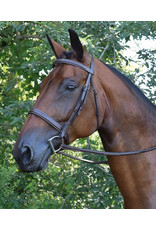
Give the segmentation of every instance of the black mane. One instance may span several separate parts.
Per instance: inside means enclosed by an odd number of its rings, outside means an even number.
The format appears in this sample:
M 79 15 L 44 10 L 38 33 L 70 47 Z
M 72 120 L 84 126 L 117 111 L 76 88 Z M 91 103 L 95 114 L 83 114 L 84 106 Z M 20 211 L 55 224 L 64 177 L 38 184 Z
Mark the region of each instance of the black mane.
M 107 64 L 100 60 L 103 64 L 109 68 L 113 73 L 123 81 L 124 81 L 125 84 L 138 96 L 147 104 L 150 106 L 152 106 L 155 110 L 156 108 L 156 107 L 143 93 L 130 79 L 123 74 L 113 67 Z

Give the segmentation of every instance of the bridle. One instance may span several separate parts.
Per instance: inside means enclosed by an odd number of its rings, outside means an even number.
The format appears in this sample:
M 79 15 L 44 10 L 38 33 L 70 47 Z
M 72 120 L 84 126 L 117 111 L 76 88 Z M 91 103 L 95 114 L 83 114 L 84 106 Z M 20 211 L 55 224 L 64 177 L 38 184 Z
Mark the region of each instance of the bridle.
M 76 61 L 75 61 L 68 59 L 57 59 L 54 61 L 53 66 L 54 67 L 61 64 L 71 65 L 79 68 L 84 70 L 84 71 L 88 72 L 88 76 L 84 85 L 80 96 L 74 108 L 67 121 L 61 126 L 58 122 L 42 111 L 36 108 L 32 108 L 29 112 L 29 114 L 33 114 L 39 117 L 45 121 L 55 129 L 58 131 L 58 135 L 56 136 L 51 137 L 48 141 L 53 154 L 58 153 L 65 156 L 78 160 L 83 161 L 87 163 L 100 164 L 106 163 L 106 161 L 93 161 L 85 159 L 75 157 L 69 154 L 59 151 L 63 149 L 67 150 L 90 153 L 101 155 L 112 156 L 119 156 L 137 154 L 151 151 L 155 149 L 156 149 L 156 146 L 148 149 L 135 151 L 127 152 L 110 152 L 100 151 L 88 149 L 84 149 L 71 146 L 65 144 L 65 138 L 67 131 L 68 128 L 79 114 L 80 114 L 85 104 L 90 88 L 91 84 L 93 89 L 96 113 L 97 121 L 97 131 L 99 127 L 99 109 L 98 105 L 97 92 L 93 82 L 94 66 L 94 60 L 92 56 L 91 58 L 91 63 L 90 67 L 88 67 Z M 55 138 L 61 140 L 61 143 L 58 149 L 55 149 L 53 142 Z
M 54 153 L 59 151 L 61 147 L 61 145 L 59 149 L 55 150 L 53 144 L 53 140 L 56 138 L 61 138 L 63 143 L 66 135 L 66 133 L 68 128 L 75 119 L 80 113 L 84 106 L 90 89 L 90 85 L 92 84 L 93 89 L 94 93 L 95 105 L 96 109 L 97 123 L 97 130 L 99 126 L 99 112 L 98 107 L 97 94 L 92 78 L 94 71 L 94 61 L 92 57 L 91 60 L 91 64 L 90 68 L 78 62 L 72 60 L 66 59 L 58 59 L 54 61 L 53 66 L 54 67 L 60 64 L 64 64 L 71 65 L 78 67 L 88 72 L 88 76 L 86 81 L 84 85 L 80 96 L 73 110 L 68 119 L 64 124 L 63 126 L 52 118 L 47 115 L 47 114 L 36 108 L 32 108 L 29 112 L 30 114 L 34 114 L 38 116 L 44 120 L 48 123 L 59 132 L 59 135 L 53 137 L 48 140 L 50 145 L 53 152 Z

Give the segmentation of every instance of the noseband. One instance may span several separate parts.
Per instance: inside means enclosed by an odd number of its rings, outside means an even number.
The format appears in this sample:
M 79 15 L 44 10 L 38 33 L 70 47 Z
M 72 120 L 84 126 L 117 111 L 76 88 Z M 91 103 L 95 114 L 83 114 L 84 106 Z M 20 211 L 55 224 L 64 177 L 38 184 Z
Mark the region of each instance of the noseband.
M 33 114 L 39 117 L 45 121 L 55 129 L 59 132 L 57 136 L 54 136 L 48 140 L 50 146 L 53 154 L 58 152 L 58 153 L 71 158 L 78 160 L 83 161 L 87 163 L 100 164 L 106 163 L 106 161 L 93 161 L 75 157 L 66 153 L 61 152 L 60 150 L 62 149 L 81 152 L 91 153 L 100 155 L 115 156 L 119 156 L 137 154 L 151 151 L 155 149 L 156 149 L 156 147 L 153 147 L 148 149 L 135 151 L 127 152 L 108 152 L 98 151 L 89 149 L 84 149 L 71 146 L 64 144 L 64 142 L 67 131 L 68 128 L 75 119 L 81 112 L 85 104 L 90 88 L 91 84 L 93 89 L 96 113 L 97 121 L 97 131 L 99 127 L 99 112 L 97 96 L 97 92 L 94 85 L 93 81 L 94 67 L 94 61 L 92 56 L 91 58 L 91 63 L 90 67 L 88 67 L 78 62 L 72 60 L 66 59 L 58 59 L 54 61 L 53 66 L 54 67 L 60 64 L 65 64 L 74 66 L 84 70 L 84 71 L 88 72 L 88 76 L 85 85 L 84 85 L 80 96 L 74 109 L 70 115 L 67 121 L 62 126 L 55 120 L 42 111 L 36 108 L 32 108 L 29 112 L 29 114 Z M 61 140 L 61 143 L 58 149 L 55 149 L 53 142 L 56 138 L 57 139 Z

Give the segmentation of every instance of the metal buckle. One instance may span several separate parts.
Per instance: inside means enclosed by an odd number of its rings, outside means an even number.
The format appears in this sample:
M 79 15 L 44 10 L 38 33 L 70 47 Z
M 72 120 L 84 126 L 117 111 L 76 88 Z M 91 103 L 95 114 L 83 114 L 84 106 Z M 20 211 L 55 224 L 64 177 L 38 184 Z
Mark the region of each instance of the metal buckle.
M 62 146 L 64 143 L 64 139 L 62 137 L 58 136 L 53 136 L 52 138 L 48 139 L 48 141 L 50 145 L 53 155 L 54 154 L 61 150 Z M 55 150 L 52 140 L 56 139 L 57 138 L 61 139 L 62 142 L 57 150 L 56 148 Z

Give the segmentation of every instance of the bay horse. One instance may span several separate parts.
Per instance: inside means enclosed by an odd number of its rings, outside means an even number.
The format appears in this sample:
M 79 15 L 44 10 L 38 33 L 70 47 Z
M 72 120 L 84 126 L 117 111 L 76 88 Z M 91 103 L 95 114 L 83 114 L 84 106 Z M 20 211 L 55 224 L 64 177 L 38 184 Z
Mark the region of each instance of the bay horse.
M 69 144 L 79 138 L 87 137 L 98 130 L 101 139 L 105 150 L 111 152 L 123 152 L 147 149 L 155 146 L 156 126 L 156 108 L 131 81 L 117 70 L 95 58 L 92 58 L 82 45 L 76 32 L 70 29 L 69 32 L 72 51 L 68 52 L 59 44 L 48 37 L 52 49 L 57 59 L 54 63 L 54 67 L 47 77 L 43 81 L 41 87 L 40 94 L 22 128 L 14 147 L 13 154 L 21 170 L 25 172 L 33 172 L 43 170 L 47 167 L 49 158 L 53 151 L 61 149 L 62 143 Z M 110 168 L 119 189 L 124 199 L 125 208 L 156 208 L 156 149 L 138 154 L 117 156 L 111 155 L 107 157 Z M 58 134 L 61 133 L 61 139 Z

